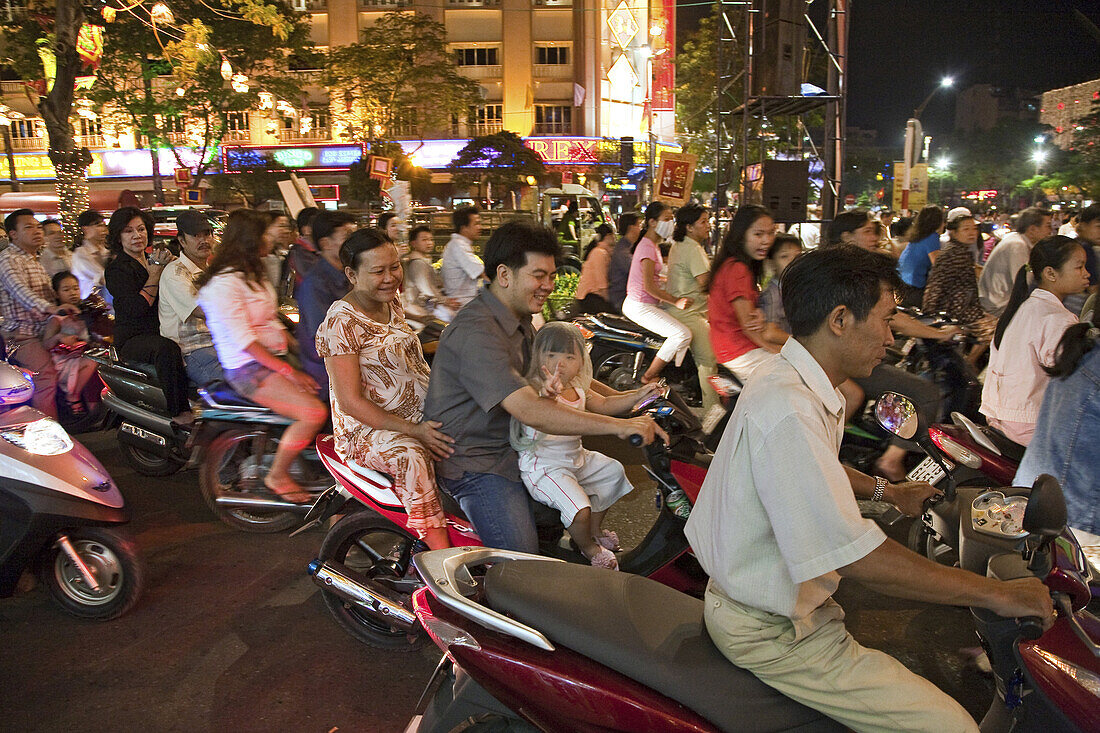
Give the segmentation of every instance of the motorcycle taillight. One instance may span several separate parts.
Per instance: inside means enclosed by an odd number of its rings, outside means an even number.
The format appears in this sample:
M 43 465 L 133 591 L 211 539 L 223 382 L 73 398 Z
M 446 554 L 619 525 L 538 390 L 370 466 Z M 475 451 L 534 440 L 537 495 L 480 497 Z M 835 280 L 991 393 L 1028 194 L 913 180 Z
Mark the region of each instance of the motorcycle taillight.
M 413 609 L 421 625 L 436 645 L 450 657 L 449 650 L 452 645 L 463 646 L 479 652 L 481 645 L 466 631 L 444 620 L 437 618 L 431 608 L 429 603 L 430 591 L 425 587 L 419 589 L 413 593 L 412 598 Z

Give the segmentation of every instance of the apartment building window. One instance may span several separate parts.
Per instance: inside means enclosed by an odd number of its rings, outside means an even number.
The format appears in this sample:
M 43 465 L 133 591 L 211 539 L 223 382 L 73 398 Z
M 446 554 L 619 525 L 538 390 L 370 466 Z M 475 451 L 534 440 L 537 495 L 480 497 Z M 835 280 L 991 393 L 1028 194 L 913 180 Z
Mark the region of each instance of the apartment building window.
M 459 66 L 494 66 L 499 65 L 499 49 L 495 47 L 487 48 L 463 48 L 455 49 L 456 64 Z
M 229 112 L 224 114 L 225 129 L 228 131 L 248 131 L 250 127 L 249 114 L 247 111 L 239 111 L 237 112 Z
M 177 133 L 185 133 L 185 122 L 183 117 L 172 115 L 168 115 L 160 118 L 161 131 L 166 134 Z
M 26 10 L 26 0 L 0 0 L 0 20 L 7 22 L 11 22 L 23 16 Z
M 39 137 L 39 121 L 34 119 L 22 119 L 11 121 L 11 134 L 13 138 L 32 138 Z
M 535 112 L 535 134 L 566 134 L 572 132 L 572 107 L 567 105 L 536 105 Z
M 418 122 L 416 110 L 409 108 L 395 109 L 391 111 L 389 127 L 391 134 L 400 137 L 408 137 L 418 135 Z
M 537 46 L 535 63 L 541 65 L 565 65 L 569 64 L 569 48 L 558 46 Z
M 102 135 L 102 123 L 98 120 L 92 120 L 84 118 L 80 118 L 80 135 L 85 137 L 90 136 L 98 136 Z

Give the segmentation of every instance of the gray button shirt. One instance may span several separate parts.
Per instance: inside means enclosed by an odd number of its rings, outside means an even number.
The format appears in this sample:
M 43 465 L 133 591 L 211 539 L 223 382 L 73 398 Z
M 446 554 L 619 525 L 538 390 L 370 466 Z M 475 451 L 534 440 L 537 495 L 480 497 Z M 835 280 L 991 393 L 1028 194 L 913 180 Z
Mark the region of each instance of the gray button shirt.
M 424 419 L 442 422 L 441 431 L 454 439 L 455 454 L 437 464 L 437 473 L 447 479 L 458 479 L 466 472 L 495 474 L 514 481 L 520 481 L 517 455 L 509 443 L 510 416 L 501 405 L 502 400 L 528 384 L 524 377 L 534 335 L 530 315 L 521 320 L 485 287 L 456 316 L 443 333 L 434 359 L 424 412 Z

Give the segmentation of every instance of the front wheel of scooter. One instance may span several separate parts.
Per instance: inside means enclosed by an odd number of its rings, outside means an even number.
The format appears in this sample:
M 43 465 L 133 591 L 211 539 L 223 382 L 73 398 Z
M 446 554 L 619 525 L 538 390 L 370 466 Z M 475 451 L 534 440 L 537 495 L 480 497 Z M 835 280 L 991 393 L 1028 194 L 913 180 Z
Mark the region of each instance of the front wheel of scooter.
M 76 617 L 92 620 L 111 620 L 125 613 L 134 605 L 143 592 L 144 580 L 144 569 L 132 539 L 122 531 L 98 527 L 83 527 L 65 533 L 76 553 L 95 578 L 99 589 L 93 589 L 66 552 L 56 545 L 48 549 L 42 556 L 39 568 L 40 578 L 56 602 L 67 612 Z
M 411 563 L 415 536 L 368 510 L 360 510 L 344 516 L 326 534 L 318 556 L 321 561 L 335 561 L 389 589 L 411 610 L 411 595 L 422 585 Z M 353 637 L 373 648 L 401 651 L 414 651 L 423 645 L 426 635 L 418 624 L 412 633 L 391 626 L 332 593 L 322 591 L 324 602 L 339 625 Z
M 935 539 L 927 530 L 919 517 L 912 522 L 907 543 L 909 549 L 918 554 L 922 555 L 939 564 L 953 567 L 958 565 L 959 561 L 958 550 Z

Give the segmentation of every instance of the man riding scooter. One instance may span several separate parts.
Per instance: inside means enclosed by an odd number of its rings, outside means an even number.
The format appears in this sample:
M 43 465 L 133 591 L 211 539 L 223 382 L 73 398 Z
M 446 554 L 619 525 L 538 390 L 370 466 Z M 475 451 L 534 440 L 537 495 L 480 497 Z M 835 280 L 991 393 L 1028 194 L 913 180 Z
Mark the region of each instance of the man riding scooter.
M 842 398 L 836 387 L 846 379 L 867 376 L 893 342 L 889 324 L 895 312 L 894 290 L 899 285 L 894 263 L 888 257 L 854 247 L 842 246 L 801 255 L 784 271 L 781 291 L 792 334 L 777 359 L 757 370 L 742 391 L 685 530 L 697 558 L 711 578 L 706 594 L 705 621 L 709 634 L 722 654 L 772 687 L 856 730 L 977 731 L 974 721 L 958 703 L 888 655 L 860 646 L 844 628 L 842 608 L 831 598 L 842 577 L 851 577 L 890 595 L 932 602 L 988 608 L 1003 616 L 1038 616 L 1048 628 L 1054 619 L 1049 591 L 1036 577 L 1003 582 L 934 563 L 889 541 L 873 521 L 861 518 L 855 497 L 890 501 L 909 515 L 917 514 L 937 490 L 923 482 L 893 484 L 842 466 L 837 455 L 844 419 Z
M 439 486 L 457 500 L 486 546 L 530 552 L 539 551 L 531 499 L 520 477 L 517 454 L 508 442 L 511 417 L 537 430 L 556 435 L 616 435 L 625 439 L 639 434 L 646 445 L 665 433 L 648 417 L 625 419 L 583 412 L 539 396 L 524 378 L 534 334 L 530 315 L 539 312 L 554 286 L 555 260 L 560 252 L 554 231 L 531 222 L 519 221 L 506 223 L 494 232 L 484 248 L 485 272 L 490 282 L 458 314 L 443 334 L 433 364 L 423 419 L 442 422 L 440 431 L 454 438 L 455 454 L 437 464 Z M 594 390 L 616 394 L 594 380 Z M 643 387 L 638 397 L 651 391 Z

